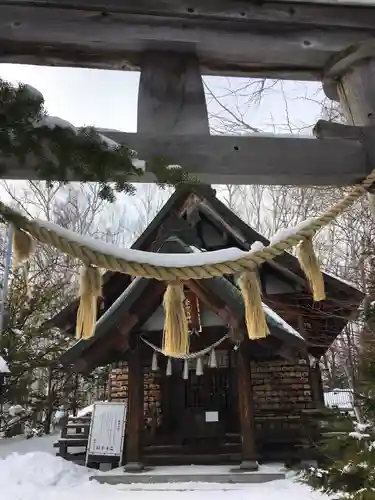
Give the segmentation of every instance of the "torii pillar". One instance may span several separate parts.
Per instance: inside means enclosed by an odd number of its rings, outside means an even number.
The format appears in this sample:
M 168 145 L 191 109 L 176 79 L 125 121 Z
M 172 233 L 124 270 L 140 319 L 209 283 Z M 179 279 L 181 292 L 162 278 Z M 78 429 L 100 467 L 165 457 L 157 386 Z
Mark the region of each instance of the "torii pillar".
M 345 114 L 348 124 L 361 127 L 355 135 L 357 139 L 362 140 L 368 163 L 368 174 L 375 168 L 375 142 L 374 138 L 375 114 L 375 41 L 371 39 L 360 44 L 350 47 L 336 56 L 327 69 L 323 81 L 323 87 L 326 94 L 331 99 L 339 101 Z M 374 287 L 370 282 L 369 293 L 372 301 L 375 295 Z M 374 184 L 370 191 L 374 195 Z M 364 180 L 359 177 L 358 181 Z
M 359 126 L 375 126 L 375 42 L 371 40 L 358 45 L 350 47 L 338 55 L 331 63 L 327 70 L 323 80 L 323 87 L 325 92 L 328 97 L 334 100 L 339 101 L 345 114 L 348 124 Z

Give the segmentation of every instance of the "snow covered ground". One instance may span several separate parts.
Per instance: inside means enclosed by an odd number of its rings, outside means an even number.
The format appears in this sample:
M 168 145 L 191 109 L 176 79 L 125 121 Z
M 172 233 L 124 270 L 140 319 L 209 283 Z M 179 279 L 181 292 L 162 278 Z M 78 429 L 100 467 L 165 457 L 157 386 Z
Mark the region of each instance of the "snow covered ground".
M 81 500 L 85 497 L 95 500 L 168 500 L 200 500 L 210 495 L 212 500 L 325 500 L 325 496 L 310 491 L 307 487 L 297 484 L 290 480 L 285 480 L 256 485 L 233 485 L 198 483 L 177 484 L 133 485 L 123 485 L 115 486 L 103 485 L 89 479 L 92 472 L 82 467 L 77 466 L 54 456 L 52 445 L 57 435 L 26 440 L 22 438 L 15 438 L 7 440 L 0 440 L 0 498 L 7 500 Z

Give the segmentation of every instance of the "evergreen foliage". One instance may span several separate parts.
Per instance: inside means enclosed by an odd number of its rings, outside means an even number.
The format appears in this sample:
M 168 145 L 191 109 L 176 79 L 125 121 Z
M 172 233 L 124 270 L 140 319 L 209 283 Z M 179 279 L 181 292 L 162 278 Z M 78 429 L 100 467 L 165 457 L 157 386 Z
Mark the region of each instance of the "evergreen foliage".
M 10 373 L 7 377 L 2 397 L 3 404 L 19 404 L 29 406 L 33 402 L 45 398 L 49 369 L 53 366 L 64 351 L 75 340 L 61 332 L 50 328 L 46 322 L 55 308 L 61 308 L 65 302 L 68 283 L 62 279 L 58 281 L 54 280 L 54 276 L 50 271 L 40 275 L 35 274 L 29 277 L 32 288 L 32 295 L 28 294 L 22 270 L 13 276 L 9 299 L 7 316 L 0 342 L 0 350 L 10 369 Z
M 320 467 L 312 467 L 304 473 L 302 480 L 314 488 L 332 496 L 338 500 L 375 500 L 375 400 L 372 387 L 375 387 L 375 364 L 372 356 L 368 356 L 369 352 L 362 349 L 362 358 L 359 369 L 361 381 L 357 398 L 358 411 L 365 422 L 358 423 L 353 417 L 336 414 L 330 422 L 333 432 L 323 433 L 323 437 L 318 446 L 321 457 Z
M 136 166 L 136 153 L 125 146 L 120 145 L 98 133 L 93 127 L 76 128 L 63 120 L 49 117 L 44 108 L 44 100 L 41 93 L 27 85 L 14 86 L 0 79 L 0 150 L 3 161 L 0 161 L 0 174 L 6 177 L 5 158 L 8 162 L 16 160 L 17 166 L 32 165 L 35 169 L 37 178 L 49 181 L 61 181 L 66 182 L 73 179 L 78 179 L 83 182 L 98 182 L 101 188 L 100 194 L 103 199 L 114 201 L 116 192 L 134 193 L 135 189 L 131 181 L 144 174 L 144 169 Z M 175 186 L 190 179 L 182 169 L 168 168 L 168 161 L 156 158 L 147 165 L 147 170 L 152 170 L 159 182 Z M 153 167 L 154 162 L 156 167 L 154 172 Z

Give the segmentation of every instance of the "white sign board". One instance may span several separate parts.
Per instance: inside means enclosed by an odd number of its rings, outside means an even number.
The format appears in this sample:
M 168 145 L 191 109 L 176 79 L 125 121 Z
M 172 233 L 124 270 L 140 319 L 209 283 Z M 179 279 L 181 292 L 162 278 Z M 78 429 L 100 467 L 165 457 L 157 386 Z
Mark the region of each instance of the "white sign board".
M 121 465 L 123 447 L 126 424 L 127 406 L 127 402 L 98 402 L 94 404 L 91 421 L 86 458 L 86 464 L 89 456 L 118 456 Z
M 207 411 L 209 412 L 205 412 L 205 420 L 207 423 L 212 422 L 218 422 L 219 420 L 219 415 L 218 411 Z

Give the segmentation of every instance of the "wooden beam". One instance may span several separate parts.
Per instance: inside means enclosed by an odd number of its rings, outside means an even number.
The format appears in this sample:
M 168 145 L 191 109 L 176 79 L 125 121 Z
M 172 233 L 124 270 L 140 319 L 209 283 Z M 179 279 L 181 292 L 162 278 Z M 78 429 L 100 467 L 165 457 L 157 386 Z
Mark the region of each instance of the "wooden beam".
M 242 342 L 240 347 L 237 351 L 237 378 L 238 400 L 241 432 L 242 454 L 242 462 L 240 468 L 248 470 L 258 470 L 256 443 L 255 436 L 255 427 L 253 401 L 253 395 L 251 379 L 250 361 L 246 347 L 246 343 Z
M 162 155 L 173 163 L 180 164 L 193 175 L 197 176 L 201 182 L 212 183 L 251 184 L 263 184 L 332 185 L 350 185 L 362 178 L 368 173 L 369 168 L 360 142 L 337 139 L 320 140 L 312 138 L 301 138 L 294 136 L 284 136 L 256 134 L 246 137 L 220 136 L 207 137 L 194 135 L 173 137 L 142 136 L 135 134 L 124 134 L 111 132 L 106 135 L 118 141 L 125 143 L 138 152 L 140 158 L 148 160 L 157 155 Z
M 308 186 L 350 185 L 363 179 L 370 171 L 363 145 L 358 141 L 339 139 L 321 139 L 259 134 L 239 137 L 229 136 L 173 135 L 147 136 L 114 131 L 105 131 L 107 136 L 137 151 L 141 159 L 149 160 L 160 155 L 167 158 L 171 163 L 179 164 L 202 182 L 210 184 L 288 184 Z M 155 180 L 152 174 L 146 174 L 142 182 Z M 31 176 L 30 168 L 22 174 Z M 10 168 L 4 176 L 10 176 Z
M 144 422 L 144 390 L 143 371 L 140 353 L 140 347 L 138 339 L 136 337 L 135 344 L 128 357 L 128 420 L 126 430 L 126 463 L 125 470 L 129 472 L 134 472 L 142 470 L 143 466 L 141 458 L 141 444 Z
M 141 66 L 142 52 L 148 50 L 170 50 L 181 52 L 196 50 L 204 73 L 217 75 L 260 76 L 300 79 L 319 79 L 329 59 L 347 46 L 375 36 L 375 10 L 372 6 L 360 5 L 318 5 L 314 3 L 289 1 L 207 0 L 143 0 L 135 2 L 131 0 L 80 0 L 76 2 L 56 0 L 42 1 L 0 0 L 1 53 L 0 62 L 138 70 Z
M 346 186 L 360 181 L 371 171 L 363 143 L 359 141 L 337 138 L 318 139 L 307 137 L 254 134 L 246 137 L 191 135 L 147 135 L 104 130 L 105 136 L 124 144 L 138 152 L 139 158 L 150 161 L 157 156 L 163 156 L 172 164 L 178 164 L 201 182 L 209 184 L 260 184 L 314 186 Z M 37 171 L 38 159 L 29 156 L 21 166 L 14 158 L 0 157 L 0 161 L 4 168 L 0 174 L 1 179 L 38 179 Z M 155 182 L 155 177 L 150 171 L 144 176 L 135 178 L 133 182 Z M 79 181 L 83 179 L 72 173 L 62 180 Z
M 138 122 L 137 131 L 142 134 L 154 134 L 156 130 L 160 134 L 198 134 L 209 135 L 209 124 L 204 91 L 198 59 L 195 53 L 180 54 L 175 52 L 150 51 L 143 53 L 138 98 Z
M 197 297 L 222 319 L 226 324 L 234 328 L 238 328 L 240 323 L 238 318 L 229 310 L 228 306 L 215 296 L 207 292 L 199 281 L 189 280 L 184 283 L 190 290 L 197 295 Z

